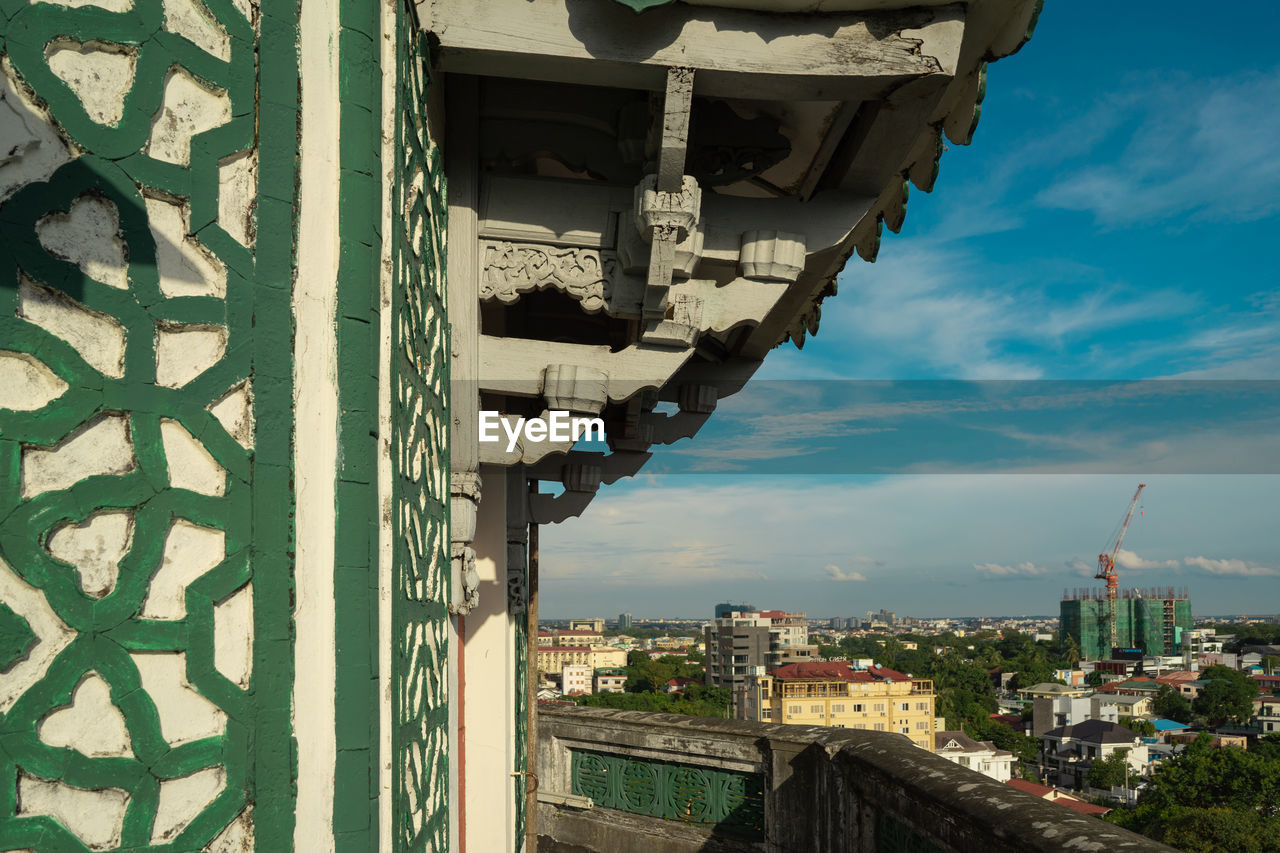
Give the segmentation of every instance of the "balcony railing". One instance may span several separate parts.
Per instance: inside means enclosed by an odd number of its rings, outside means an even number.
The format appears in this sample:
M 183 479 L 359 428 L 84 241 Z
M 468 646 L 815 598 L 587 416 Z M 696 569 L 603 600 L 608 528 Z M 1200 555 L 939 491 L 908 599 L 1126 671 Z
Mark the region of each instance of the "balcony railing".
M 901 735 L 817 726 L 797 726 L 600 709 L 542 705 L 538 710 L 539 852 L 682 853 L 726 851 L 868 853 L 1042 853 L 1065 850 L 1102 850 L 1129 853 L 1171 853 L 1171 848 L 1006 786 L 919 748 Z

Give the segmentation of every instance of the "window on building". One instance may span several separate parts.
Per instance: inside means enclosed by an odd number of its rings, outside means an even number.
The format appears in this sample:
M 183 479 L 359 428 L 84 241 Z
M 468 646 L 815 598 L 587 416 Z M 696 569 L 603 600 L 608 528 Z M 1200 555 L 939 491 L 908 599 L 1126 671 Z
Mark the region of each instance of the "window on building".
M 771 719 L 772 714 L 772 710 L 769 708 L 763 708 L 761 711 L 761 718 L 767 720 Z
M 929 726 L 928 721 L 917 721 L 915 725 L 917 730 L 927 730 Z
M 958 760 L 960 765 L 966 767 L 970 767 L 970 758 L 967 756 L 959 756 Z
M 900 705 L 901 711 L 906 712 L 910 711 L 910 702 L 905 702 Z
M 864 713 L 864 705 L 860 703 L 855 703 L 852 707 L 854 713 Z
M 833 704 L 831 707 L 832 714 L 844 713 L 846 707 L 842 704 Z
M 900 728 L 900 733 L 905 735 L 910 734 L 910 726 L 904 726 Z
M 885 731 L 885 723 L 874 723 L 874 731 Z
M 802 707 L 799 705 L 790 705 L 788 713 L 795 715 L 802 713 Z
M 916 702 L 915 705 L 915 711 L 929 711 L 929 703 L 925 702 Z
M 817 705 L 810 705 L 810 713 L 815 714 L 821 715 L 823 711 L 823 706 L 819 704 Z
M 882 713 L 885 711 L 885 703 L 874 703 L 874 711 Z

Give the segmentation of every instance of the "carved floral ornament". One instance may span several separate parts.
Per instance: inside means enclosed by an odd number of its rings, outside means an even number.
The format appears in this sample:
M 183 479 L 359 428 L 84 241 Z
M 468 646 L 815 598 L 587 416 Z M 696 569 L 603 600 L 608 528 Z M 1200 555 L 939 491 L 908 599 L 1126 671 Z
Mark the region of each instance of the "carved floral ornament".
M 612 253 L 582 248 L 566 248 L 505 242 L 483 241 L 481 247 L 483 258 L 483 273 L 479 294 L 482 300 L 496 299 L 505 304 L 515 303 L 523 293 L 553 287 L 581 302 L 583 310 L 593 314 L 604 308 L 611 294 L 611 281 L 616 269 L 616 258 Z

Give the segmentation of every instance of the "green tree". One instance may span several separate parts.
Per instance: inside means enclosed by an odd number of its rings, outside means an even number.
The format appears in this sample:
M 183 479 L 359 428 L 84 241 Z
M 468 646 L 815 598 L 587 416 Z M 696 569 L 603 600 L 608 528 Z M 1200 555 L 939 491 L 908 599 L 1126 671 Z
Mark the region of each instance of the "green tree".
M 1148 827 L 1145 833 L 1150 837 L 1185 853 L 1275 853 L 1280 832 L 1280 820 L 1262 818 L 1257 813 L 1235 811 L 1224 808 L 1193 808 L 1177 806 L 1164 813 Z
M 1081 651 L 1079 645 L 1074 636 L 1067 635 L 1066 640 L 1062 645 L 1061 655 L 1061 659 L 1066 667 L 1074 669 L 1081 659 Z
M 1243 673 L 1221 665 L 1216 665 L 1205 669 L 1203 679 L 1208 681 L 1192 704 L 1192 711 L 1202 717 L 1211 725 L 1220 725 L 1230 722 L 1239 724 L 1248 720 L 1252 713 L 1252 700 L 1258 694 L 1257 683 Z
M 1085 684 L 1091 687 L 1097 687 L 1102 685 L 1106 680 L 1106 674 L 1099 670 L 1094 670 L 1085 675 Z
M 1026 689 L 1040 683 L 1063 683 L 1054 678 L 1053 666 L 1047 663 L 1033 660 L 1028 660 L 1021 663 L 1010 683 L 1010 688 L 1015 691 Z
M 1127 780 L 1131 785 L 1137 781 L 1137 777 L 1131 773 L 1127 761 L 1128 749 L 1117 749 L 1109 755 L 1093 761 L 1086 779 L 1087 784 L 1091 787 L 1102 789 L 1125 786 Z
M 820 643 L 818 646 L 819 657 L 823 660 L 837 660 L 843 658 L 843 653 L 839 645 L 829 645 Z
M 1280 668 L 1280 657 L 1273 655 L 1264 655 L 1261 660 L 1261 665 L 1265 673 L 1271 675 L 1275 675 Z
M 1161 685 L 1158 690 L 1152 706 L 1153 711 L 1156 715 L 1185 724 L 1191 721 L 1192 711 L 1190 702 L 1180 692 L 1168 685 Z

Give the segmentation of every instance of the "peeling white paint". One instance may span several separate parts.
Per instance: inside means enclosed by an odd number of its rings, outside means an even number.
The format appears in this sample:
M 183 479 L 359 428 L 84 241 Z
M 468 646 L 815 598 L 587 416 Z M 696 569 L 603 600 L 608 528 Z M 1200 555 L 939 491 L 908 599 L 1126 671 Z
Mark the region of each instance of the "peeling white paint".
M 226 784 L 225 771 L 221 765 L 200 770 L 186 776 L 161 781 L 157 808 L 150 841 L 152 845 L 170 842 L 221 793 Z
M 254 217 L 256 202 L 257 170 L 257 150 L 253 149 L 236 153 L 219 161 L 219 185 L 218 224 L 234 239 L 247 248 L 253 245 L 256 232 Z
M 214 606 L 214 667 L 230 681 L 245 689 L 249 686 L 252 667 L 252 650 L 254 633 L 253 620 L 253 594 L 252 583 L 248 583 Z
M 136 71 L 137 53 L 133 48 L 108 42 L 92 40 L 83 43 L 70 40 L 57 40 L 46 46 L 45 55 L 51 72 L 66 84 L 81 102 L 89 118 L 97 123 L 110 126 L 117 125 L 123 116 L 125 99 L 133 85 Z
M 253 853 L 254 845 L 252 806 L 247 806 L 238 817 L 220 832 L 204 849 L 204 853 Z
M 55 213 L 41 219 L 36 225 L 37 236 L 41 244 L 50 254 L 76 263 L 85 275 L 108 286 L 119 289 L 127 289 L 129 285 L 125 248 L 121 235 L 118 209 L 112 201 L 95 195 L 85 194 L 73 200 L 68 213 Z
M 88 364 L 107 378 L 123 378 L 126 335 L 124 327 L 113 317 L 90 309 L 65 294 L 34 282 L 23 274 L 19 275 L 19 316 L 66 342 L 75 349 Z
M 89 790 L 74 787 L 58 781 L 48 781 L 19 771 L 17 785 L 17 816 L 51 816 L 92 850 L 109 850 L 119 847 L 125 813 L 129 800 L 128 792 L 117 788 Z
M 174 519 L 166 535 L 161 564 L 153 575 L 140 613 L 145 619 L 178 620 L 186 617 L 185 595 L 188 585 L 223 561 L 225 554 L 225 531 L 194 524 L 184 519 Z
M 145 193 L 143 197 L 148 216 L 149 227 L 156 245 L 156 262 L 161 292 L 168 297 L 191 296 L 214 296 L 222 298 L 226 296 L 226 266 L 204 246 L 197 237 L 189 233 L 190 209 L 187 200 Z
M 0 203 L 27 184 L 46 181 L 60 166 L 74 157 L 49 116 L 47 109 L 37 104 L 25 86 L 18 83 L 7 56 L 0 58 L 0 113 Z
M 170 486 L 212 496 L 223 496 L 226 486 L 226 473 L 204 446 L 177 421 L 168 419 L 161 419 L 161 437 L 168 463 Z
M 179 388 L 184 386 L 221 360 L 226 351 L 227 331 L 225 327 L 200 325 L 182 326 L 162 326 L 157 327 L 156 356 L 156 383 L 164 387 Z
M 193 688 L 186 676 L 186 652 L 143 652 L 133 651 L 129 654 L 138 670 L 143 688 L 149 695 L 156 708 L 162 736 L 172 747 L 204 738 L 223 734 L 227 714 Z
M 39 725 L 37 737 L 47 745 L 74 749 L 89 757 L 132 757 L 131 741 L 123 714 L 111 700 L 109 684 L 95 672 L 89 672 L 73 691 L 71 703 L 47 715 Z
M 102 598 L 114 589 L 118 576 L 119 564 L 131 547 L 134 524 L 133 513 L 125 510 L 95 512 L 79 524 L 63 524 L 54 529 L 45 546 L 54 558 L 77 568 L 81 590 L 90 597 Z
M 0 408 L 15 411 L 34 411 L 42 408 L 65 393 L 69 386 L 41 361 L 30 354 L 8 351 L 0 351 Z
M 222 425 L 233 439 L 247 450 L 252 450 L 254 445 L 253 438 L 254 422 L 253 415 L 251 382 L 247 380 L 236 386 L 207 408 Z
M 164 30 L 183 37 L 213 56 L 225 62 L 230 60 L 231 48 L 229 35 L 198 0 L 163 0 L 164 18 Z
M 300 8 L 299 71 L 307 85 L 302 88 L 296 275 L 292 296 L 295 336 L 293 341 L 295 434 L 294 463 L 296 506 L 296 609 L 295 676 L 292 701 L 294 732 L 299 745 L 293 849 L 310 853 L 333 853 L 335 846 L 333 827 L 336 755 L 335 718 L 336 642 L 335 630 L 334 547 L 336 462 L 339 457 L 336 316 L 339 233 L 336 212 L 339 208 L 339 55 L 335 47 L 339 33 L 339 0 L 310 0 Z
M 25 619 L 38 640 L 29 651 L 26 658 L 13 664 L 9 669 L 0 674 L 0 714 L 8 713 L 15 702 L 45 674 L 50 664 L 74 638 L 75 634 L 57 615 L 48 602 L 43 592 L 25 582 L 0 558 L 0 599 L 14 612 Z
M 189 165 L 191 143 L 194 136 L 227 123 L 230 119 L 230 101 L 226 92 L 210 88 L 199 82 L 186 70 L 179 67 L 170 70 L 165 79 L 161 109 L 153 119 L 151 132 L 145 150 L 148 156 L 162 161 L 185 166 Z
M 65 489 L 90 476 L 123 474 L 133 470 L 135 463 L 126 417 L 117 413 L 102 416 L 73 433 L 56 446 L 49 448 L 24 446 L 22 454 L 22 497 L 29 498 L 50 491 Z

